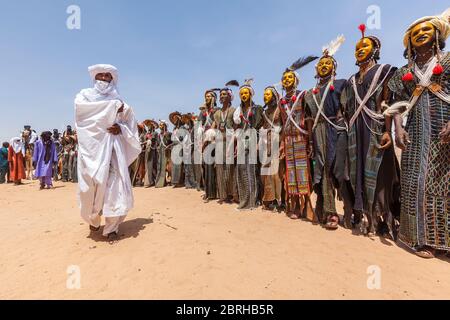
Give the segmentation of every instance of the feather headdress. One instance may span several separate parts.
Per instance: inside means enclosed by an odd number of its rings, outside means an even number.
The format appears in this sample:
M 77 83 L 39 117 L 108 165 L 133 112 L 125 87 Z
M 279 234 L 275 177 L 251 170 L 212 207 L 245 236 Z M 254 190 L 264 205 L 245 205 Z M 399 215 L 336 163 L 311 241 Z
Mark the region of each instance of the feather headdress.
M 247 88 L 249 89 L 252 96 L 254 96 L 255 93 L 253 87 L 252 87 L 254 80 L 253 78 L 248 78 L 250 79 L 245 79 L 244 84 L 238 89 L 242 90 L 243 88 Z
M 292 72 L 295 76 L 297 83 L 298 84 L 300 80 L 300 77 L 298 73 L 296 72 L 300 69 L 304 67 L 310 63 L 318 59 L 320 57 L 314 56 L 308 56 L 306 57 L 302 57 L 295 61 L 290 67 L 286 68 L 285 73 L 284 71 L 283 75 L 289 72 Z
M 333 40 L 327 45 L 322 48 L 323 56 L 329 56 L 333 57 L 339 50 L 342 45 L 345 41 L 346 40 L 344 36 L 345 35 L 340 35 L 335 39 Z
M 232 81 L 228 81 L 225 85 L 226 87 L 231 86 L 239 87 L 240 85 L 238 81 L 236 80 L 230 80 Z
M 306 57 L 302 57 L 295 61 L 290 67 L 286 69 L 286 72 L 292 71 L 296 71 L 302 68 L 312 62 L 318 59 L 320 57 L 314 56 L 308 56 Z

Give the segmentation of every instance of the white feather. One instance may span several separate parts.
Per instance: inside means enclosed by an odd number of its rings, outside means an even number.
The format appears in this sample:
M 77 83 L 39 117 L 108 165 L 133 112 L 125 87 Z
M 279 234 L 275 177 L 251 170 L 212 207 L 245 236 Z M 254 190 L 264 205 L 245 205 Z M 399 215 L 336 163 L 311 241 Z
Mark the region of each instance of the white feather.
M 450 22 L 450 8 L 446 9 L 440 16 L 440 18 L 448 22 L 449 24 Z
M 252 86 L 252 85 L 254 81 L 254 79 L 252 78 L 248 79 L 247 78 L 244 82 L 244 85 L 251 86 Z
M 338 51 L 341 46 L 345 41 L 345 39 L 344 35 L 339 35 L 337 38 L 332 41 L 326 46 L 324 46 L 322 50 L 324 54 L 327 50 L 329 56 L 334 56 Z

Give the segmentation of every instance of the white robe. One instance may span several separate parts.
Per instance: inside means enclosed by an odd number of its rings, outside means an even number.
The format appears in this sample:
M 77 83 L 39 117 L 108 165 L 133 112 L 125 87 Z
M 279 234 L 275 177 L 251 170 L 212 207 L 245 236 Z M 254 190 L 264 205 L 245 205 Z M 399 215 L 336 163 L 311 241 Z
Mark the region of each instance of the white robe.
M 103 215 L 106 219 L 124 217 L 133 207 L 134 201 L 128 167 L 137 158 L 141 151 L 136 120 L 132 108 L 126 104 L 122 113 L 117 113 L 122 104 L 118 94 L 103 96 L 96 94 L 95 89 L 85 89 L 78 94 L 75 100 L 75 123 L 78 136 L 78 171 L 80 208 L 83 219 L 92 225 L 92 221 L 99 221 L 99 215 Z M 107 129 L 116 123 L 121 127 L 121 134 L 116 136 L 108 133 Z

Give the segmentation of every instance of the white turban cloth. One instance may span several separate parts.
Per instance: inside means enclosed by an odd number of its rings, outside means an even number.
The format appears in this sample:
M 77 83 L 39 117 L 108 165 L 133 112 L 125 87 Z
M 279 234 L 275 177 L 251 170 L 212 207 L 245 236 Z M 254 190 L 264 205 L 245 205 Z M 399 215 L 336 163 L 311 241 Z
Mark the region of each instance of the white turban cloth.
M 417 25 L 424 22 L 430 22 L 439 32 L 439 36 L 441 40 L 446 41 L 450 34 L 450 8 L 449 8 L 440 15 L 423 17 L 417 20 L 411 24 L 405 33 L 404 38 L 404 46 L 407 48 L 409 44 L 412 29 Z
M 98 64 L 89 67 L 88 70 L 93 81 L 94 81 L 97 74 L 104 73 L 109 73 L 112 75 L 114 84 L 117 85 L 118 81 L 118 72 L 117 68 L 112 65 L 106 64 Z

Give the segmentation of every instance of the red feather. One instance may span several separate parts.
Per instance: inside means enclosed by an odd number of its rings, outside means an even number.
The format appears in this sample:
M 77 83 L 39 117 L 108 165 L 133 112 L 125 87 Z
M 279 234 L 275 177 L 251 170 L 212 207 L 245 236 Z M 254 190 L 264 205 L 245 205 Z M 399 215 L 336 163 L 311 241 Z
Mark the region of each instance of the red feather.
M 366 26 L 365 24 L 360 24 L 362 25 L 358 25 L 360 26 L 358 27 L 362 34 L 362 38 L 363 37 L 365 36 Z

